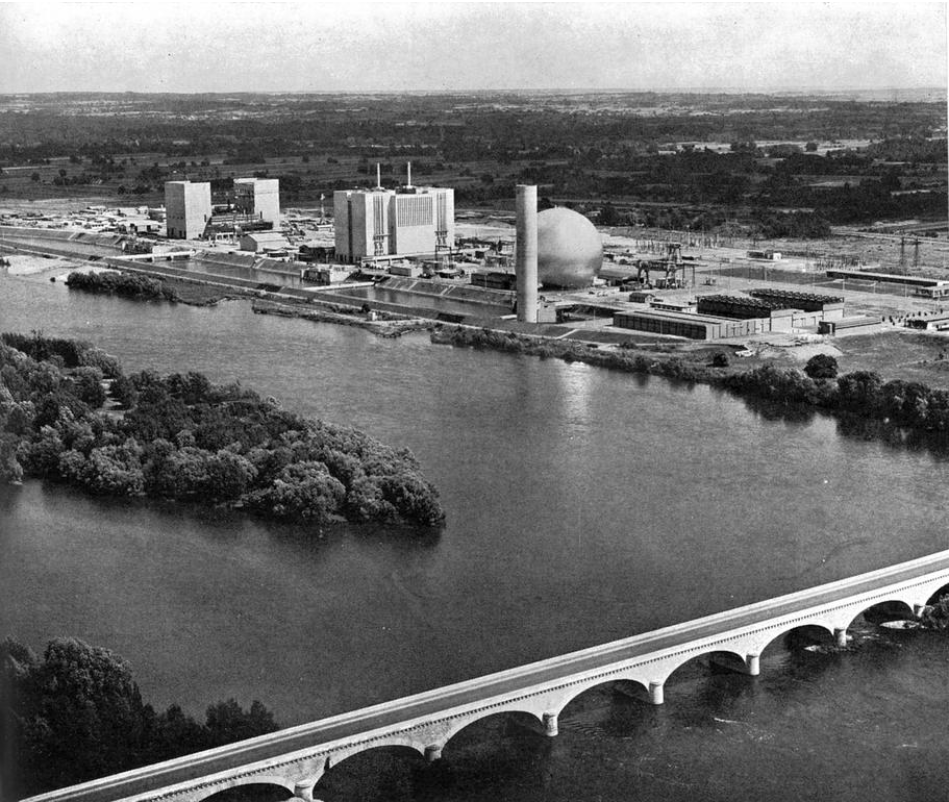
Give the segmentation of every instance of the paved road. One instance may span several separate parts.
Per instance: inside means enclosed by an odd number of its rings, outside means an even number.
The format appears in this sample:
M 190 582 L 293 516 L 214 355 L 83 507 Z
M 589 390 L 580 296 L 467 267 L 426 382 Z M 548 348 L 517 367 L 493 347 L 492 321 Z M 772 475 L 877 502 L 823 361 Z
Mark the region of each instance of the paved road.
M 821 605 L 840 601 L 944 570 L 949 584 L 949 550 L 925 559 L 895 566 L 884 574 L 874 572 L 759 603 L 623 640 L 406 698 L 391 709 L 384 704 L 273 734 L 263 742 L 254 740 L 226 748 L 223 754 L 201 753 L 168 766 L 160 764 L 136 771 L 128 780 L 111 780 L 93 788 L 74 790 L 66 789 L 39 797 L 45 800 L 73 800 L 84 802 L 110 802 L 297 751 L 415 719 L 437 715 L 452 708 L 477 703 L 524 689 L 568 679 L 623 661 L 641 657 L 747 627 L 770 622 Z

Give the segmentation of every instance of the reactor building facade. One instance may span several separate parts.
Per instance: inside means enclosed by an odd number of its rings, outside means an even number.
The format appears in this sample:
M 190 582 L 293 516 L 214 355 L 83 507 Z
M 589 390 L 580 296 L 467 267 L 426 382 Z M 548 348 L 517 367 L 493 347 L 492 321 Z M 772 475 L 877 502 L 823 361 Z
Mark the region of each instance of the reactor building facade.
M 449 252 L 454 245 L 455 228 L 454 219 L 454 190 L 449 188 L 417 187 L 411 185 L 411 172 L 409 167 L 407 183 L 398 189 L 383 188 L 380 184 L 377 167 L 377 186 L 369 189 L 342 190 L 334 192 L 334 233 L 337 258 L 344 262 L 355 263 L 368 259 L 429 254 L 436 254 L 440 251 Z

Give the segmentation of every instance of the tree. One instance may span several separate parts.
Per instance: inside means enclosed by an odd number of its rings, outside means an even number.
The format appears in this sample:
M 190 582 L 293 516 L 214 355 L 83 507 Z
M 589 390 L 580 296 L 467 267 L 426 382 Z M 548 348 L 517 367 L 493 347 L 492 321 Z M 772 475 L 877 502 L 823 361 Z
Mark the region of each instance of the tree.
M 291 464 L 284 469 L 270 487 L 258 496 L 258 503 L 279 518 L 312 522 L 322 522 L 339 511 L 346 494 L 343 484 L 331 476 L 324 463 L 306 461 Z
M 615 206 L 608 202 L 602 205 L 599 211 L 598 224 L 609 227 L 620 225 L 621 221 L 620 215 Z
M 873 415 L 879 407 L 883 382 L 880 376 L 872 371 L 856 371 L 837 378 L 839 404 L 843 409 L 865 415 Z
M 822 379 L 835 379 L 838 374 L 838 365 L 837 361 L 833 356 L 826 354 L 815 354 L 807 363 L 804 370 L 807 376 L 815 380 Z
M 210 747 L 236 742 L 274 731 L 278 728 L 271 713 L 257 700 L 253 701 L 249 710 L 245 712 L 233 698 L 210 706 L 206 712 L 206 731 Z
M 136 752 L 142 746 L 144 706 L 128 665 L 122 658 L 106 649 L 90 646 L 80 640 L 68 638 L 51 641 L 47 647 L 43 662 L 30 672 L 30 682 L 20 685 L 27 698 L 21 700 L 23 765 L 36 785 L 43 787 L 59 787 L 121 771 L 134 765 Z
M 158 716 L 150 706 L 144 704 L 127 662 L 114 652 L 71 638 L 51 640 L 41 660 L 30 649 L 8 638 L 0 642 L 0 785 L 10 799 L 16 799 L 278 730 L 271 712 L 256 700 L 246 712 L 232 699 L 209 706 L 206 725 L 200 725 L 174 704 Z
M 40 174 L 37 172 L 33 172 L 31 175 L 31 181 L 34 182 L 39 182 L 40 180 Z

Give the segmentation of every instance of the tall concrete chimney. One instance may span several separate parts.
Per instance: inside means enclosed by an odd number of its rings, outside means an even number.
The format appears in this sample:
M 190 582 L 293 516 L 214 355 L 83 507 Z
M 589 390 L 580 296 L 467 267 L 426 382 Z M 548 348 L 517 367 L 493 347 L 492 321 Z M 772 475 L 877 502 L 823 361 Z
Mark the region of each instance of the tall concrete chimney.
M 382 189 L 381 180 L 381 167 L 380 163 L 377 163 L 377 182 L 376 189 Z
M 407 173 L 406 188 L 412 188 L 411 173 L 411 162 L 407 162 Z
M 537 200 L 537 187 L 532 185 L 516 185 L 516 260 L 515 264 L 516 280 L 517 320 L 523 322 L 537 323 L 538 313 Z

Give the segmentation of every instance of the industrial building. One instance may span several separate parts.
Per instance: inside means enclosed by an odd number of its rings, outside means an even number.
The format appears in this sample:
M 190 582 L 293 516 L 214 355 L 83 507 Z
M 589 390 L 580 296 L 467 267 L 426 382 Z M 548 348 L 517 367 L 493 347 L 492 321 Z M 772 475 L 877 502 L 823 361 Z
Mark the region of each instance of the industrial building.
M 777 289 L 766 288 L 749 290 L 748 293 L 751 297 L 779 304 L 786 308 L 793 308 L 805 311 L 829 311 L 839 305 L 843 309 L 844 298 L 840 296 L 834 296 Z
M 240 250 L 284 257 L 288 255 L 291 249 L 290 243 L 281 233 L 272 231 L 244 232 L 240 238 Z
M 698 314 L 673 312 L 661 310 L 648 309 L 648 310 L 614 313 L 613 326 L 620 328 L 698 340 L 714 340 L 735 337 L 744 337 L 771 330 L 765 325 L 767 321 L 755 319 L 733 320 Z
M 234 179 L 233 189 L 234 193 L 234 205 L 237 212 L 253 219 L 271 223 L 274 229 L 280 226 L 279 179 L 244 178 Z
M 212 205 L 210 182 L 171 181 L 165 183 L 166 230 L 168 238 L 193 239 L 207 236 L 212 239 L 232 239 L 241 232 L 271 230 L 277 228 L 280 222 L 279 179 L 238 178 L 234 182 L 233 202 L 216 206 Z
M 410 166 L 407 184 L 397 189 L 387 189 L 380 186 L 377 173 L 377 186 L 370 189 L 342 190 L 334 193 L 334 226 L 336 254 L 341 261 L 351 263 L 400 256 L 437 254 L 442 251 L 449 253 L 454 246 L 454 189 L 412 186 Z
M 195 183 L 186 180 L 165 182 L 166 229 L 167 237 L 178 239 L 193 239 L 203 236 L 208 221 L 212 218 L 211 185 L 207 182 Z
M 615 313 L 613 323 L 616 327 L 703 340 L 742 337 L 771 332 L 787 332 L 797 329 L 816 329 L 821 333 L 834 333 L 837 328 L 845 328 L 843 300 L 833 296 L 823 296 L 776 290 L 761 290 L 761 297 L 713 295 L 699 297 L 694 311 L 685 311 L 692 306 L 678 305 L 678 310 L 653 301 L 650 309 Z

